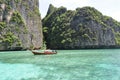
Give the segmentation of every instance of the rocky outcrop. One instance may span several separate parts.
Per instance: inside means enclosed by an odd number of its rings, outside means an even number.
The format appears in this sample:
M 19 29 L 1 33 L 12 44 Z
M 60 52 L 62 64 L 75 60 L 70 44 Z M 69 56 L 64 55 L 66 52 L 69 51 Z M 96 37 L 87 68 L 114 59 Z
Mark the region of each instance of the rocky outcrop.
M 39 3 L 38 1 L 40 0 L 0 0 L 0 50 L 21 50 L 33 48 L 40 48 L 42 45 L 43 34 L 42 33 L 42 28 L 41 19 L 39 11 Z
M 120 46 L 120 23 L 113 19 L 113 18 L 106 16 L 105 16 L 97 10 L 96 9 L 92 7 L 88 7 L 78 8 L 75 10 L 74 11 L 68 10 L 65 8 L 64 7 L 56 8 L 50 5 L 48 12 L 48 13 L 44 19 L 42 20 L 44 29 L 44 34 L 46 42 L 48 48 L 59 49 L 73 49 L 90 48 L 116 48 Z M 54 10 L 51 10 L 52 9 Z

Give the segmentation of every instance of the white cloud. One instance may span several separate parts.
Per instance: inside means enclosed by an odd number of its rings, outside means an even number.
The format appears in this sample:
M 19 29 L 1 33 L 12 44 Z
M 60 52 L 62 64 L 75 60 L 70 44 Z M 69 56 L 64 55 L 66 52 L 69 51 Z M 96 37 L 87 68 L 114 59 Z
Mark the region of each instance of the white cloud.
M 115 12 L 107 14 L 107 15 L 112 17 L 114 19 L 118 21 L 120 21 L 120 11 L 116 12 Z
M 58 7 L 63 6 L 68 8 L 69 9 L 74 9 L 78 7 L 82 7 L 83 6 L 88 5 L 88 0 L 52 0 L 52 4 Z

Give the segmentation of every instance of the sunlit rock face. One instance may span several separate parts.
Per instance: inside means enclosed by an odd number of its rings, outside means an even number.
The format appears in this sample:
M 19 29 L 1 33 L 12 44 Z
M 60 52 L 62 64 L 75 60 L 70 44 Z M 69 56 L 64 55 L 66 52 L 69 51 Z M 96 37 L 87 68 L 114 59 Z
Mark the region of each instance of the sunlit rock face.
M 42 45 L 43 36 L 42 32 L 42 28 L 41 19 L 39 11 L 39 3 L 38 1 L 40 0 L 0 0 L 0 50 L 23 50 L 33 48 L 40 48 Z

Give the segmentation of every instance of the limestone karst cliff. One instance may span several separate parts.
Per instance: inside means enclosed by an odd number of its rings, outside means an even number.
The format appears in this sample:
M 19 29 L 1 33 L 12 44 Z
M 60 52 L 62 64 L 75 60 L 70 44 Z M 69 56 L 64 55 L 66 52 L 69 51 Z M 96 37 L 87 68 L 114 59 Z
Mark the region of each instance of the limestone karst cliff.
M 42 32 L 42 28 L 41 19 L 39 11 L 39 0 L 0 0 L 0 50 L 21 50 L 33 48 L 38 48 L 42 46 L 43 36 Z
M 44 19 L 42 20 L 43 24 L 44 35 L 45 37 L 46 43 L 48 48 L 59 49 L 73 49 L 90 48 L 115 48 L 120 46 L 120 23 L 115 20 L 112 18 L 104 15 L 100 12 L 94 8 L 93 7 L 89 7 L 77 8 L 78 9 L 71 11 L 73 10 L 68 10 L 64 7 L 56 8 L 52 5 L 51 4 L 48 10 L 48 13 Z

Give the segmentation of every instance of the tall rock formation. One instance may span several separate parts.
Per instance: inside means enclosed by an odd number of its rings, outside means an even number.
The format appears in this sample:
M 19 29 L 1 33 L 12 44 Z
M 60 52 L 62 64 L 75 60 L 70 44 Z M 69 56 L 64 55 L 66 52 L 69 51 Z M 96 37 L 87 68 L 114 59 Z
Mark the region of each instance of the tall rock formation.
M 42 45 L 43 34 L 42 33 L 42 28 L 41 19 L 39 11 L 39 0 L 0 0 L 0 50 L 21 50 L 33 48 L 40 48 Z
M 72 11 L 73 10 L 68 10 L 65 8 L 64 7 L 56 8 L 52 5 L 50 5 L 48 12 L 48 13 L 44 19 L 42 20 L 44 29 L 44 34 L 46 42 L 48 48 L 61 49 L 73 49 L 90 48 L 111 48 L 119 47 L 120 45 L 120 23 L 113 19 L 113 18 L 106 16 L 105 16 L 97 10 L 96 9 L 92 7 L 88 7 L 78 8 L 76 10 Z

